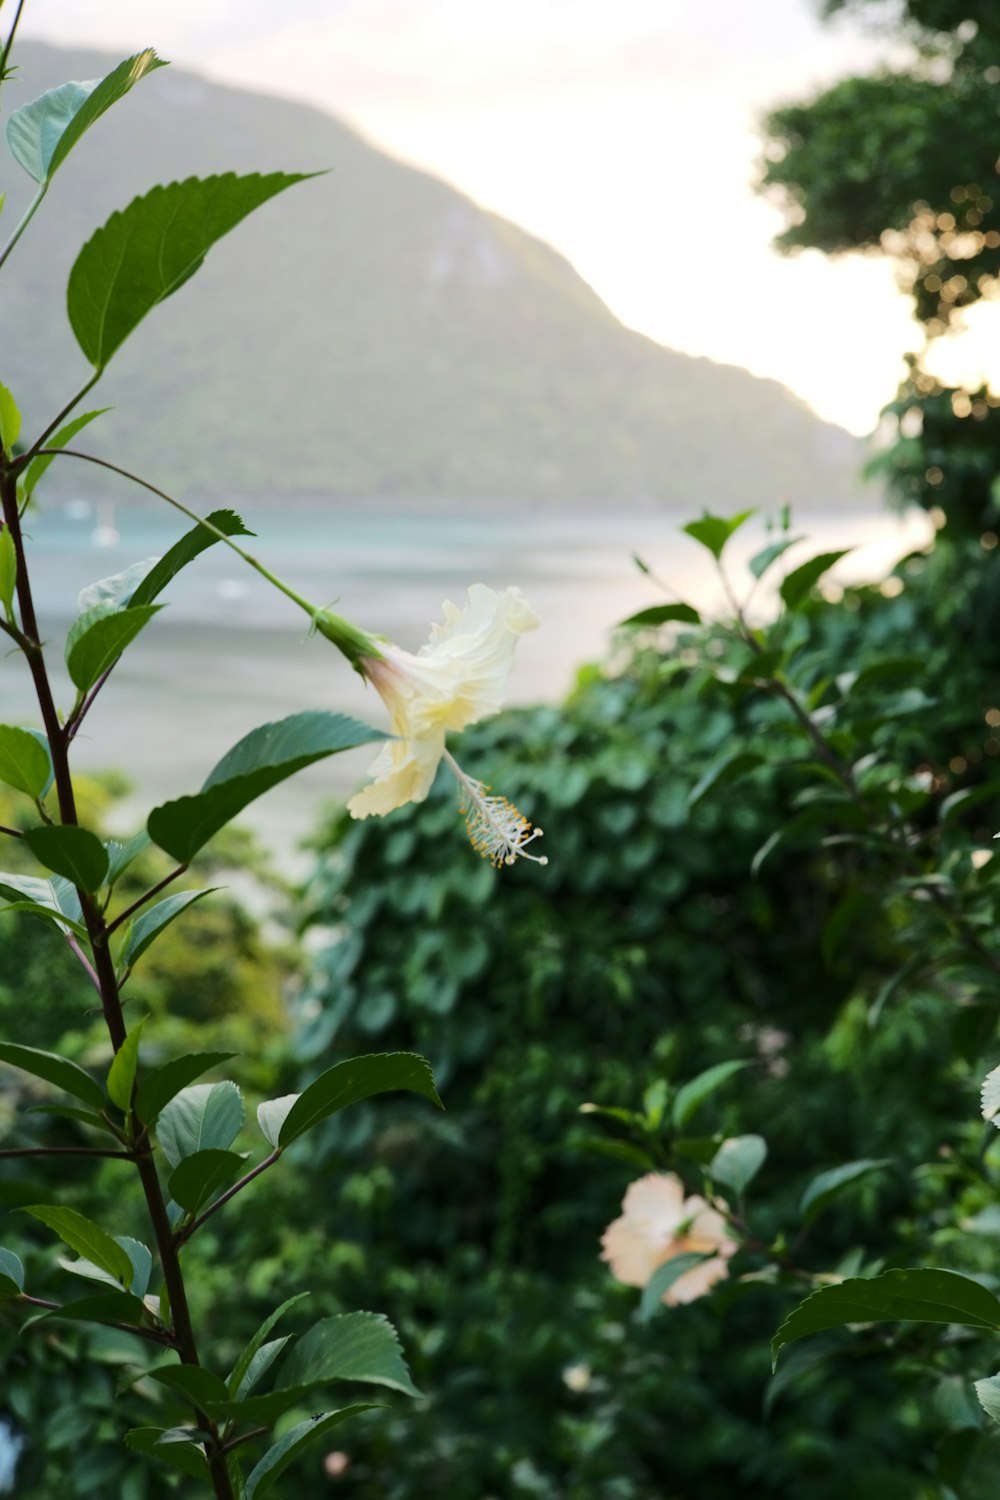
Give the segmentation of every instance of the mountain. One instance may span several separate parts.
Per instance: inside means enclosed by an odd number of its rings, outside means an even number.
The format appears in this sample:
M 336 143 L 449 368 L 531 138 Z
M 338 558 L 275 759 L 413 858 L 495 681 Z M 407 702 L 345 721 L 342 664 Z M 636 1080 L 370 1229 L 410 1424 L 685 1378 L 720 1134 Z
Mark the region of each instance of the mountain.
M 1 375 L 24 409 L 26 433 L 44 425 L 88 375 L 65 318 L 65 284 L 75 253 L 111 212 L 162 180 L 227 171 L 330 171 L 279 196 L 213 249 L 199 274 L 152 314 L 118 355 L 88 404 L 116 407 L 87 433 L 88 447 L 190 497 L 252 496 L 280 501 L 401 499 L 488 502 L 674 502 L 685 507 L 836 503 L 857 499 L 860 445 L 843 430 L 820 420 L 783 386 L 732 367 L 676 353 L 624 327 L 560 254 L 437 179 L 392 159 L 323 112 L 282 99 L 221 86 L 172 66 L 146 79 L 94 127 L 61 168 L 48 197 L 0 277 L 3 338 Z M 118 58 L 24 42 L 17 45 L 18 73 L 3 91 L 8 112 L 67 79 L 102 77 Z M 3 180 L 7 233 L 29 200 L 32 184 L 8 156 Z M 56 463 L 60 486 L 90 495 L 105 485 L 96 470 Z

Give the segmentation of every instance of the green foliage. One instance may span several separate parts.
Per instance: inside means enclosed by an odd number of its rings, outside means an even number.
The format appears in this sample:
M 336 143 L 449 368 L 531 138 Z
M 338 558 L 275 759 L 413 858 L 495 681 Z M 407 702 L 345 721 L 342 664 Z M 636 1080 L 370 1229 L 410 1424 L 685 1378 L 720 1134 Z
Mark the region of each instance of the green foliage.
M 319 711 L 297 713 L 279 722 L 263 726 L 244 737 L 212 770 L 198 794 L 174 800 L 154 809 L 147 822 L 151 840 L 186 865 L 205 844 L 252 801 L 294 773 L 334 753 L 386 738 L 384 734 L 345 716 Z
M 36 182 L 48 185 L 58 168 L 91 125 L 147 74 L 165 64 L 151 48 L 123 61 L 104 79 L 87 83 L 68 83 L 48 92 L 9 116 L 6 127 L 6 138 L 13 157 Z
M 974 1281 L 943 1269 L 892 1270 L 871 1279 L 852 1279 L 818 1289 L 787 1317 L 771 1343 L 774 1359 L 789 1341 L 833 1327 L 890 1320 L 940 1323 L 1000 1331 L 1000 1303 L 994 1295 Z
M 852 588 L 834 605 L 811 584 L 775 624 L 750 635 L 718 626 L 633 638 L 609 670 L 587 670 L 564 709 L 511 713 L 467 733 L 459 755 L 474 775 L 478 764 L 544 827 L 550 864 L 543 873 L 471 871 L 461 863 L 450 787 L 380 823 L 331 822 L 310 896 L 309 924 L 335 929 L 299 1005 L 299 1043 L 306 1078 L 327 1048 L 410 1047 L 429 1056 L 449 1107 L 440 1120 L 400 1104 L 319 1128 L 311 1157 L 341 1180 L 328 1221 L 354 1233 L 358 1260 L 343 1259 L 344 1296 L 383 1276 L 420 1387 L 434 1397 L 418 1428 L 391 1419 L 353 1436 L 346 1493 L 373 1500 L 387 1472 L 401 1500 L 444 1486 L 460 1500 L 488 1493 L 740 1496 L 938 1496 L 963 1441 L 962 1500 L 988 1496 L 996 1450 L 971 1388 L 991 1363 L 990 1344 L 944 1337 L 932 1323 L 897 1337 L 881 1328 L 818 1334 L 787 1353 L 762 1426 L 769 1341 L 821 1277 L 874 1278 L 903 1266 L 951 1272 L 974 1299 L 993 1264 L 990 1235 L 970 1226 L 1000 1187 L 997 1157 L 983 1162 L 971 1105 L 995 1031 L 996 972 L 989 936 L 1000 917 L 990 846 L 1000 783 L 992 718 L 998 649 L 981 616 L 996 587 L 990 554 L 947 543 L 901 564 L 898 589 Z M 599 1242 L 631 1177 L 667 1168 L 703 1197 L 745 1198 L 741 1248 L 713 1297 L 665 1310 L 658 1297 L 693 1261 L 664 1261 L 658 1295 L 617 1287 L 598 1260 Z M 950 1381 L 973 1403 L 956 1427 L 932 1394 Z M 744 755 L 739 780 L 699 782 Z
M 777 243 L 786 250 L 810 246 L 832 253 L 859 249 L 880 251 L 894 258 L 901 286 L 913 297 L 915 314 L 928 349 L 910 360 L 910 372 L 883 416 L 895 430 L 895 441 L 876 456 L 869 472 L 887 478 L 899 501 L 943 508 L 956 531 L 977 535 L 998 525 L 992 487 L 998 464 L 998 398 L 992 391 L 947 386 L 930 374 L 927 353 L 938 339 L 959 326 L 963 311 L 994 293 L 1000 271 L 1000 195 L 996 191 L 996 16 L 989 5 L 958 5 L 949 0 L 907 0 L 896 19 L 908 41 L 917 42 L 910 65 L 841 81 L 811 101 L 780 108 L 766 119 L 769 139 L 760 184 L 785 212 L 787 226 Z M 860 0 L 856 9 L 875 18 L 878 8 L 871 0 Z
M 117 350 L 150 311 L 182 286 L 200 267 L 209 249 L 261 204 L 305 178 L 305 174 L 254 174 L 242 177 L 229 173 L 201 180 L 194 178 L 153 189 L 110 218 L 83 247 L 71 271 L 67 291 L 69 321 L 82 351 L 97 371 L 102 371 Z

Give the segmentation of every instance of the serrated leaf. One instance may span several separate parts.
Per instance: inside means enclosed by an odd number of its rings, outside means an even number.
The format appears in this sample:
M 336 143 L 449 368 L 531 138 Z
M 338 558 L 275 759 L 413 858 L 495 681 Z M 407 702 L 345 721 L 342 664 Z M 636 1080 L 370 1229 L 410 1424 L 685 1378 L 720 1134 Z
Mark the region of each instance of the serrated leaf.
M 788 574 L 782 582 L 779 591 L 780 597 L 788 609 L 793 610 L 806 600 L 814 586 L 825 573 L 853 549 L 847 548 L 820 554 L 810 559 Z
M 270 1100 L 264 1101 L 257 1107 L 257 1118 L 260 1129 L 271 1146 L 277 1149 L 281 1130 L 290 1110 L 301 1096 L 296 1093 Z
M 707 548 L 716 559 L 720 558 L 723 550 L 730 537 L 749 519 L 756 513 L 754 509 L 749 509 L 729 519 L 707 515 L 682 527 L 682 531 Z
M 219 538 L 203 526 L 197 525 L 181 537 L 153 567 L 136 590 L 131 601 L 134 606 L 149 604 L 179 572 L 205 550 L 218 542 Z M 223 509 L 209 514 L 206 519 L 217 530 L 228 536 L 254 536 L 233 510 Z
M 73 418 L 45 441 L 45 450 L 64 449 L 77 434 L 91 422 L 112 408 L 108 407 L 89 411 Z M 19 482 L 21 496 L 25 502 L 30 500 L 35 489 L 55 457 L 54 453 L 48 451 L 33 458 L 23 473 Z
M 690 792 L 688 799 L 688 808 L 694 808 L 708 793 L 741 778 L 764 763 L 764 757 L 753 751 L 739 751 L 728 753 L 716 761 L 704 772 Z
M 9 529 L 4 526 L 0 530 L 0 605 L 9 623 L 13 618 L 13 605 L 16 588 L 17 570 L 16 549 Z
M 125 843 L 110 839 L 106 845 L 109 857 L 109 866 L 106 879 L 107 886 L 113 886 L 125 871 L 144 850 L 149 847 L 151 841 L 147 832 L 143 830 Z
M 341 1379 L 379 1384 L 415 1397 L 420 1394 L 413 1384 L 403 1359 L 396 1330 L 383 1315 L 365 1312 L 354 1312 L 324 1318 L 310 1328 L 298 1341 L 282 1367 L 278 1384 L 279 1388 L 320 1386 Z
M 152 840 L 183 864 L 187 864 L 212 837 L 255 799 L 299 770 L 335 753 L 387 737 L 381 732 L 345 716 L 319 711 L 307 711 L 258 728 L 245 737 L 216 765 L 199 793 L 169 802 L 151 811 L 147 826 Z
M 892 1160 L 888 1158 L 876 1159 L 860 1159 L 823 1172 L 814 1178 L 804 1191 L 800 1204 L 800 1210 L 805 1224 L 809 1224 L 847 1187 L 876 1171 L 892 1165 Z
M 434 1085 L 433 1075 L 427 1060 L 415 1054 L 400 1052 L 359 1057 L 334 1065 L 305 1089 L 289 1111 L 280 1129 L 279 1144 L 283 1149 L 319 1122 L 351 1104 L 380 1093 L 399 1090 L 418 1093 L 428 1098 L 439 1107 L 443 1107 Z
M 35 799 L 41 796 L 49 780 L 51 765 L 47 751 L 37 738 L 28 731 L 12 726 L 0 725 L 0 781 Z
M 197 1442 L 195 1431 L 183 1428 L 163 1429 L 153 1426 L 133 1429 L 126 1433 L 124 1441 L 126 1447 L 145 1456 L 155 1458 L 189 1476 L 211 1484 L 211 1477 L 203 1446 Z
M 330 1412 L 320 1413 L 293 1428 L 282 1436 L 267 1452 L 251 1472 L 246 1481 L 245 1500 L 263 1500 L 263 1496 L 270 1491 L 274 1482 L 289 1465 L 309 1444 L 352 1415 L 372 1408 L 372 1403 L 363 1403 Z
M 219 888 L 206 888 L 201 890 L 178 893 L 166 898 L 150 908 L 137 918 L 132 925 L 129 937 L 121 957 L 125 968 L 130 969 L 163 931 L 190 906 Z
M 801 536 L 784 538 L 765 547 L 751 558 L 748 565 L 753 576 L 757 579 L 761 578 L 768 568 L 792 546 L 803 540 Z
M 67 305 L 71 326 L 84 355 L 100 372 L 123 342 L 153 308 L 181 286 L 198 269 L 209 249 L 251 212 L 278 193 L 311 175 L 274 173 L 267 176 L 228 174 L 158 186 L 110 217 L 82 249 L 71 270 L 67 292 Z
M 196 1085 L 181 1090 L 160 1112 L 157 1128 L 157 1138 L 166 1158 L 175 1169 L 184 1158 L 206 1149 L 226 1150 L 238 1134 L 244 1119 L 244 1104 L 239 1089 L 232 1082 L 224 1081 L 213 1084 Z
M 697 610 L 687 604 L 678 603 L 654 606 L 643 610 L 619 622 L 621 627 L 655 627 L 671 621 L 698 625 L 701 618 Z
M 74 621 L 67 636 L 65 659 L 71 680 L 81 693 L 87 692 L 105 672 L 112 668 L 127 647 L 162 607 L 158 605 L 136 606 L 121 610 L 110 604 L 102 604 L 87 610 Z
M 757 1174 L 766 1159 L 767 1147 L 765 1140 L 758 1135 L 748 1134 L 724 1140 L 709 1165 L 709 1172 L 713 1179 L 740 1195 Z
M 668 1259 L 656 1268 L 643 1290 L 639 1310 L 639 1319 L 644 1322 L 649 1320 L 662 1302 L 664 1294 L 683 1276 L 711 1257 L 703 1253 L 685 1252 Z
M 238 1359 L 227 1381 L 228 1394 L 232 1397 L 236 1397 L 243 1391 L 248 1374 L 258 1353 L 264 1345 L 270 1332 L 290 1309 L 309 1296 L 307 1291 L 295 1295 L 285 1301 L 269 1315 L 255 1333 Z
M 188 1054 L 172 1060 L 153 1071 L 140 1083 L 136 1096 L 135 1111 L 137 1118 L 147 1126 L 153 1123 L 165 1105 L 203 1073 L 237 1054 L 219 1051 Z
M 994 1376 L 977 1380 L 974 1384 L 977 1397 L 982 1408 L 995 1422 L 1000 1423 L 1000 1377 Z
M 678 1089 L 672 1104 L 672 1121 L 675 1129 L 683 1130 L 703 1103 L 733 1075 L 749 1066 L 747 1061 L 733 1060 L 717 1064 L 693 1078 Z
M 20 1258 L 13 1252 L 0 1247 L 0 1300 L 7 1300 L 18 1296 L 23 1292 L 25 1279 L 23 1265 Z
M 42 1222 L 79 1255 L 110 1274 L 117 1283 L 129 1289 L 134 1273 L 130 1257 L 113 1238 L 97 1225 L 74 1210 L 52 1205 L 31 1205 L 21 1210 Z
M 78 1064 L 56 1054 L 14 1043 L 0 1042 L 0 1061 L 53 1084 L 98 1111 L 104 1108 L 105 1098 L 102 1089 Z
M 0 445 L 9 457 L 11 455 L 21 429 L 21 415 L 13 396 L 6 386 L 0 384 Z
M 197 1214 L 205 1204 L 236 1177 L 244 1164 L 244 1158 L 229 1150 L 205 1149 L 186 1156 L 173 1171 L 168 1182 L 169 1192 L 174 1201 L 191 1214 Z
M 825 1329 L 853 1324 L 886 1321 L 906 1321 L 950 1324 L 987 1329 L 1000 1329 L 1000 1302 L 991 1292 L 972 1280 L 951 1271 L 921 1268 L 889 1271 L 872 1278 L 854 1278 L 818 1289 L 794 1310 L 783 1323 L 772 1341 L 773 1367 L 782 1348 L 791 1341 Z
M 50 182 L 58 168 L 88 128 L 147 74 L 166 64 L 150 48 L 123 61 L 102 80 L 66 83 L 50 90 L 13 113 L 8 119 L 6 133 L 9 148 L 16 161 L 37 183 Z
M 145 1017 L 131 1029 L 115 1056 L 110 1067 L 107 1079 L 107 1090 L 111 1099 L 125 1115 L 129 1112 L 133 1087 L 135 1083 L 138 1066 L 139 1048 Z
M 72 931 L 79 937 L 88 938 L 87 930 L 80 919 L 82 914 L 77 893 L 71 883 L 57 876 L 51 880 L 2 872 L 0 876 L 0 897 L 12 904 L 1 909 L 11 911 L 22 910 L 31 912 L 53 922 L 61 932 Z
M 1000 1128 L 1000 1120 L 998 1116 L 1000 1112 L 1000 1066 L 992 1070 L 984 1080 L 981 1089 L 981 1110 L 983 1118 Z
M 42 864 L 74 885 L 86 891 L 96 891 L 105 879 L 109 864 L 107 852 L 99 838 L 90 831 L 75 825 L 40 825 L 24 831 L 22 837 L 25 844 Z

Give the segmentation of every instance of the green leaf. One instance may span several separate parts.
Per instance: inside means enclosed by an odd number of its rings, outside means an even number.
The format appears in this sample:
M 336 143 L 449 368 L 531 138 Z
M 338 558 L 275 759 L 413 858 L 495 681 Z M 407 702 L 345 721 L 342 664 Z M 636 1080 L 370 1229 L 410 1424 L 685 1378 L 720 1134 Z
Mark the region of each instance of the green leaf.
M 157 938 L 185 909 L 219 888 L 207 888 L 199 890 L 174 894 L 153 906 L 136 919 L 131 928 L 129 937 L 122 955 L 122 962 L 127 969 L 131 969 L 135 963 Z
M 197 1214 L 205 1204 L 236 1177 L 244 1164 L 244 1158 L 238 1154 L 227 1150 L 207 1149 L 198 1151 L 184 1158 L 169 1177 L 168 1186 L 172 1199 L 190 1214 Z
M 107 1091 L 112 1101 L 127 1115 L 130 1108 L 133 1088 L 137 1073 L 140 1041 L 145 1019 L 144 1017 L 130 1031 L 113 1059 L 107 1078 Z
M 7 1300 L 18 1296 L 23 1292 L 25 1279 L 23 1266 L 21 1260 L 14 1252 L 0 1248 L 0 1300 Z
M 983 1409 L 995 1422 L 1000 1423 L 1000 1375 L 977 1380 L 974 1384 L 977 1397 Z
M 288 1344 L 296 1335 L 288 1334 L 260 1344 L 253 1355 L 234 1395 L 236 1401 L 244 1401 L 268 1371 Z
M 125 871 L 150 844 L 149 834 L 144 829 L 125 843 L 109 839 L 106 847 L 109 855 L 109 867 L 106 879 L 107 886 L 113 886 Z
M 131 1450 L 159 1460 L 177 1469 L 187 1475 L 211 1484 L 211 1477 L 203 1446 L 196 1440 L 197 1435 L 194 1430 L 182 1428 L 164 1429 L 152 1426 L 128 1430 L 124 1440 L 125 1446 Z
M 682 531 L 707 548 L 716 559 L 720 558 L 723 550 L 730 537 L 751 517 L 756 513 L 752 508 L 728 519 L 707 515 L 682 527 Z
M 149 604 L 182 569 L 204 551 L 218 542 L 218 537 L 201 525 L 196 525 L 171 547 L 149 572 L 132 597 L 132 606 Z M 211 512 L 206 519 L 218 530 L 229 536 L 254 536 L 233 510 L 224 509 Z
M 78 936 L 86 939 L 88 935 L 85 927 L 79 919 L 82 915 L 76 890 L 71 883 L 58 876 L 49 881 L 39 877 L 20 876 L 5 872 L 0 874 L 0 895 L 12 904 L 2 909 L 9 911 L 23 910 L 39 916 L 52 923 L 62 932 L 72 931 Z
M 101 81 L 70 82 L 50 90 L 10 115 L 6 128 L 8 145 L 15 159 L 36 182 L 50 182 L 58 168 L 88 128 L 147 74 L 166 65 L 151 48 L 125 60 Z
M 649 1320 L 661 1304 L 665 1293 L 684 1275 L 711 1257 L 702 1253 L 686 1252 L 674 1256 L 657 1267 L 643 1290 L 639 1310 L 639 1319 L 644 1322 Z
M 805 1189 L 800 1204 L 804 1223 L 809 1224 L 847 1187 L 876 1171 L 892 1165 L 892 1158 L 877 1159 L 860 1159 L 820 1173 Z
M 414 1397 L 421 1395 L 413 1384 L 403 1359 L 396 1331 L 383 1315 L 365 1312 L 354 1312 L 324 1318 L 310 1328 L 296 1344 L 282 1368 L 278 1384 L 280 1388 L 320 1386 L 341 1379 L 380 1384 Z
M 76 886 L 87 891 L 97 891 L 105 878 L 109 865 L 107 852 L 99 838 L 89 830 L 73 825 L 41 825 L 23 831 L 23 842 L 41 863 Z
M 31 1106 L 24 1112 L 28 1114 L 43 1114 L 58 1118 L 69 1119 L 110 1135 L 117 1141 L 116 1133 L 106 1120 L 89 1110 L 72 1106 L 44 1104 Z
M 279 1144 L 280 1132 L 291 1109 L 301 1096 L 296 1093 L 270 1100 L 264 1101 L 257 1107 L 257 1118 L 260 1129 L 271 1146 L 277 1148 Z
M 852 549 L 848 548 L 820 554 L 804 563 L 786 576 L 779 589 L 780 597 L 788 609 L 793 610 L 798 608 L 808 597 L 814 586 L 824 574 Z
M 77 433 L 98 417 L 112 409 L 108 407 L 89 411 L 73 418 L 45 441 L 46 450 L 65 448 Z M 46 452 L 32 459 L 20 479 L 20 493 L 25 502 L 29 501 L 35 489 L 55 457 L 54 453 Z
M 17 569 L 16 549 L 9 529 L 3 526 L 0 530 L 0 605 L 9 623 L 13 620 L 13 603 L 16 589 Z
M 709 1172 L 713 1179 L 738 1194 L 742 1193 L 759 1171 L 767 1156 L 767 1144 L 759 1135 L 749 1134 L 724 1140 L 709 1166 Z
M 309 1395 L 312 1388 L 291 1387 L 258 1395 L 249 1394 L 241 1400 L 230 1399 L 210 1403 L 205 1414 L 214 1419 L 234 1419 L 240 1423 L 248 1423 L 270 1426 L 293 1407 L 301 1406 Z M 275 1345 L 283 1347 L 293 1336 L 274 1340 Z
M 289 1111 L 280 1129 L 279 1142 L 282 1149 L 321 1121 L 349 1105 L 379 1093 L 401 1090 L 422 1094 L 443 1109 L 434 1085 L 433 1075 L 427 1060 L 415 1054 L 400 1052 L 359 1057 L 334 1065 L 305 1089 Z
M 683 1130 L 704 1102 L 731 1077 L 748 1066 L 748 1062 L 735 1060 L 717 1064 L 701 1073 L 678 1089 L 672 1104 L 672 1121 L 675 1130 Z
M 78 1064 L 55 1054 L 14 1043 L 0 1042 L 0 1061 L 53 1084 L 99 1112 L 105 1106 L 105 1097 L 100 1087 Z
M 63 1305 L 42 1315 L 46 1319 L 56 1318 L 74 1321 L 93 1322 L 102 1324 L 125 1323 L 138 1327 L 146 1322 L 143 1304 L 139 1298 L 123 1291 L 110 1292 L 86 1297 Z
M 152 1256 L 147 1246 L 129 1237 L 113 1236 L 115 1242 L 124 1250 L 132 1265 L 132 1281 L 130 1292 L 133 1297 L 140 1298 L 144 1296 L 148 1287 L 152 1268 Z M 66 1271 L 119 1289 L 119 1281 L 104 1269 L 86 1258 L 73 1262 L 61 1258 L 59 1264 Z
M 700 615 L 692 606 L 682 603 L 654 606 L 643 610 L 619 622 L 621 627 L 655 627 L 670 622 L 682 622 L 696 625 L 700 623 Z
M 4 385 L 0 384 L 0 445 L 9 457 L 13 450 L 21 429 L 21 414 L 11 393 Z
M 0 725 L 0 781 L 36 799 L 41 796 L 48 782 L 51 771 L 50 757 L 44 745 L 29 731 L 12 726 Z
M 238 1134 L 244 1119 L 244 1104 L 239 1090 L 233 1082 L 225 1081 L 220 1083 L 195 1085 L 181 1090 L 160 1112 L 157 1128 L 158 1141 L 170 1165 L 176 1168 L 184 1158 L 206 1149 L 226 1150 Z
M 154 1380 L 170 1389 L 178 1392 L 198 1408 L 202 1408 L 206 1401 L 225 1400 L 227 1395 L 225 1385 L 219 1377 L 204 1367 L 179 1364 L 172 1364 L 147 1371 L 145 1377 Z
M 998 1116 L 1000 1112 L 1000 1065 L 987 1075 L 981 1087 L 981 1110 L 983 1118 L 1000 1128 L 1000 1120 Z
M 251 1472 L 246 1481 L 245 1500 L 263 1500 L 263 1496 L 270 1491 L 275 1480 L 309 1444 L 352 1415 L 372 1409 L 373 1403 L 364 1403 L 325 1413 L 320 1413 L 294 1427 L 286 1433 L 269 1449 Z
M 135 1099 L 135 1112 L 138 1119 L 146 1125 L 152 1124 L 166 1104 L 203 1073 L 237 1054 L 230 1052 L 217 1051 L 188 1054 L 170 1061 L 152 1072 L 140 1083 Z
M 320 711 L 307 711 L 254 730 L 229 751 L 210 773 L 200 793 L 163 804 L 151 812 L 147 825 L 152 840 L 184 865 L 222 828 L 255 799 L 297 771 L 332 754 L 386 738 L 384 734 L 346 716 Z
M 127 1289 L 131 1286 L 134 1272 L 131 1259 L 118 1243 L 100 1227 L 74 1210 L 57 1206 L 36 1205 L 24 1207 L 22 1211 L 37 1219 L 48 1227 L 81 1256 L 106 1272 Z
M 85 357 L 100 372 L 123 342 L 153 308 L 181 286 L 197 270 L 209 249 L 253 210 L 283 190 L 313 174 L 225 175 L 160 185 L 111 216 L 82 249 L 71 270 L 67 292 L 67 305 L 71 326 Z
M 772 1341 L 772 1364 L 776 1368 L 778 1353 L 787 1343 L 815 1332 L 849 1324 L 888 1321 L 907 1321 L 951 1324 L 987 1329 L 1000 1329 L 1000 1300 L 978 1283 L 951 1271 L 920 1268 L 888 1271 L 874 1278 L 855 1278 L 820 1288 L 799 1305 L 785 1320 Z
M 756 579 L 761 578 L 771 565 L 791 547 L 804 539 L 800 536 L 784 538 L 765 547 L 751 558 L 748 565 L 751 572 Z
M 100 608 L 106 613 L 109 609 L 119 613 L 128 607 L 137 589 L 156 564 L 158 559 L 152 557 L 143 560 L 116 574 L 102 578 L 82 590 L 78 596 L 77 605 L 79 613 L 88 613 L 91 609 Z
M 264 1347 L 269 1334 L 286 1312 L 309 1296 L 309 1292 L 302 1292 L 288 1299 L 272 1312 L 255 1333 L 238 1359 L 227 1381 L 228 1394 L 232 1397 L 237 1397 L 250 1387 L 246 1384 L 249 1373 L 260 1350 Z
M 112 604 L 104 604 L 85 611 L 73 623 L 67 636 L 65 658 L 71 680 L 81 693 L 87 692 L 103 674 L 112 668 L 126 648 L 162 607 L 157 605 L 130 607 L 120 611 Z
M 764 757 L 753 751 L 738 751 L 728 753 L 711 765 L 703 774 L 690 792 L 688 799 L 688 808 L 694 808 L 711 790 L 715 790 L 744 776 L 764 763 Z

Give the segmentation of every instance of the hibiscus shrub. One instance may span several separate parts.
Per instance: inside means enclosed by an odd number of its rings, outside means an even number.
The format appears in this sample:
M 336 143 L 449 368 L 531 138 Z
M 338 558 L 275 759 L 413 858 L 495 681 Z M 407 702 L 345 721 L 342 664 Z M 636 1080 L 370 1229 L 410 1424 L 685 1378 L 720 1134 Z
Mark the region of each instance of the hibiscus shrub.
M 820 1275 L 872 1275 L 884 1266 L 938 1264 L 989 1277 L 998 1150 L 977 1116 L 976 1087 L 994 1056 L 997 890 L 989 849 L 1000 796 L 996 644 L 978 625 L 997 593 L 997 568 L 987 554 L 947 543 L 903 562 L 889 587 L 850 588 L 837 604 L 820 599 L 801 574 L 774 626 L 748 640 L 729 624 L 628 637 L 607 669 L 587 669 L 565 708 L 510 712 L 462 737 L 463 765 L 484 767 L 545 826 L 548 869 L 496 871 L 463 863 L 448 785 L 377 824 L 332 820 L 308 895 L 307 925 L 327 935 L 299 1008 L 298 1047 L 307 1079 L 332 1047 L 412 1047 L 429 1056 L 449 1102 L 445 1116 L 422 1114 L 406 1101 L 326 1125 L 309 1165 L 329 1169 L 340 1190 L 311 1208 L 357 1248 L 340 1259 L 336 1290 L 347 1302 L 383 1284 L 428 1399 L 416 1418 L 390 1419 L 344 1438 L 338 1492 L 359 1500 L 414 1500 L 429 1493 L 649 1500 L 655 1497 L 976 1497 L 992 1493 L 998 1445 L 968 1381 L 993 1369 L 995 1350 L 935 1328 L 879 1324 L 857 1338 L 839 1330 L 791 1347 L 771 1382 L 769 1340 Z M 667 1307 L 614 1280 L 613 1222 L 652 1173 L 660 1195 L 712 1197 L 727 1218 L 697 1245 L 698 1217 L 632 1215 L 633 1246 L 659 1233 L 657 1257 L 718 1252 L 711 1293 Z M 741 1161 L 726 1179 L 719 1148 L 735 1136 Z M 838 1191 L 825 1191 L 819 1174 L 853 1162 Z

